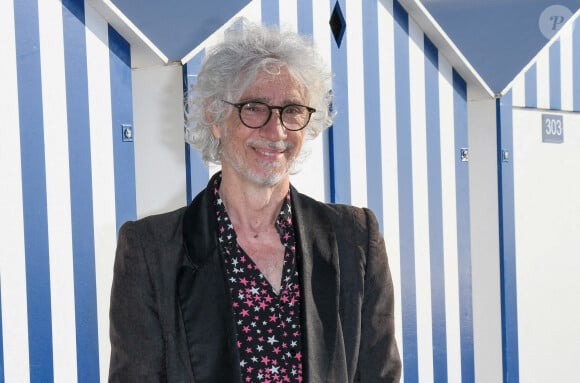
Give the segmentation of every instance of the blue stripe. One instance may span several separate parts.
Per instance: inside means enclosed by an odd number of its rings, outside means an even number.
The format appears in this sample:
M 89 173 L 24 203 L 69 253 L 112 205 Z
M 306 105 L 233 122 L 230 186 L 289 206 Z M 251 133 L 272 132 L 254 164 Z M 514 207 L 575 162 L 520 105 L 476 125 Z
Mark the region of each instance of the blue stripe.
M 502 98 L 496 101 L 497 116 L 498 158 L 498 164 L 499 230 L 500 258 L 501 305 L 502 325 L 503 373 L 503 382 L 508 383 L 519 381 L 517 303 L 515 232 L 514 179 L 513 163 L 514 159 L 511 155 L 513 147 L 512 96 L 511 91 Z M 502 161 L 502 150 L 507 150 L 510 155 L 509 161 Z
M 397 139 L 398 185 L 399 212 L 400 250 L 402 319 L 403 335 L 403 355 L 404 377 L 406 383 L 418 382 L 418 358 L 416 296 L 414 220 L 412 157 L 411 131 L 409 49 L 408 15 L 397 0 L 393 1 L 395 62 L 395 80 Z
M 474 371 L 473 317 L 472 304 L 471 244 L 470 227 L 469 172 L 468 162 L 462 162 L 459 153 L 459 148 L 468 148 L 467 103 L 467 86 L 465 81 L 454 69 L 453 74 L 453 94 L 455 143 L 457 152 L 455 156 L 456 188 L 457 235 L 458 265 L 460 325 L 461 361 L 462 383 L 475 382 Z
M 264 24 L 269 25 L 279 25 L 279 0 L 269 0 L 261 2 L 261 19 Z
M 561 109 L 561 58 L 560 54 L 561 46 L 560 39 L 556 40 L 549 49 L 549 68 L 550 90 L 550 108 L 558 110 Z
M 443 223 L 441 157 L 440 116 L 439 89 L 438 51 L 434 44 L 425 35 L 424 40 L 425 66 L 425 93 L 428 181 L 429 227 L 431 294 L 432 325 L 433 365 L 435 382 L 447 382 L 448 377 L 447 362 L 447 345 L 445 301 L 445 278 L 443 236 Z
M 1 273 L 0 275 L 0 383 L 4 383 L 5 379 L 4 374 L 4 361 L 3 344 L 3 340 L 2 311 L 2 300 L 1 279 Z
M 40 56 L 39 45 L 38 8 L 37 1 L 31 0 L 14 1 L 18 89 L 23 206 L 28 322 L 30 382 L 35 383 L 53 382 L 53 358 L 51 316 L 51 303 L 49 261 L 45 156 L 43 124 Z
M 580 19 L 577 19 L 574 24 L 572 41 L 573 53 L 572 59 L 573 65 L 573 111 L 580 111 Z
M 298 32 L 304 35 L 311 36 L 313 33 L 313 19 L 312 0 L 298 0 L 297 3 L 298 23 Z
M 378 32 L 378 12 L 376 0 L 363 0 L 362 4 L 363 26 L 364 77 L 365 109 L 365 133 L 367 185 L 367 197 L 368 205 L 377 216 L 381 231 L 383 230 L 383 207 L 381 137 L 380 110 L 380 91 L 378 79 L 379 75 Z
M 123 125 L 133 126 L 131 60 L 129 43 L 109 25 L 108 29 L 111 97 L 112 123 L 112 136 L 114 160 L 116 227 L 117 231 L 125 221 L 135 219 L 137 215 L 136 208 L 136 190 L 134 145 L 132 141 L 123 141 Z
M 71 213 L 76 326 L 77 364 L 78 380 L 82 382 L 99 382 L 99 364 L 95 264 L 91 159 L 88 99 L 87 54 L 86 49 L 84 15 L 84 2 L 80 0 L 63 0 L 63 27 L 65 70 L 67 99 L 70 177 Z
M 192 201 L 196 194 L 206 186 L 209 178 L 209 169 L 203 161 L 199 152 L 186 143 L 184 148 L 185 152 L 186 172 L 186 195 L 188 204 Z M 183 72 L 184 94 L 188 92 L 195 83 L 205 50 L 203 50 L 190 60 L 185 67 Z
M 349 155 L 350 151 L 349 138 L 348 81 L 347 54 L 348 56 L 348 41 L 346 33 L 339 48 L 331 35 L 331 50 L 332 70 L 335 74 L 334 89 L 334 101 L 333 106 L 338 112 L 333 125 L 330 135 L 330 142 L 332 147 L 330 160 L 332 172 L 331 199 L 332 202 L 344 203 L 349 204 L 351 200 L 350 159 Z M 336 3 L 340 4 L 343 14 L 346 14 L 344 2 L 338 1 Z M 330 13 L 334 7 L 334 1 L 330 0 Z
M 537 97 L 537 68 L 535 63 L 528 70 L 525 74 L 525 107 L 532 108 L 536 108 L 538 104 Z

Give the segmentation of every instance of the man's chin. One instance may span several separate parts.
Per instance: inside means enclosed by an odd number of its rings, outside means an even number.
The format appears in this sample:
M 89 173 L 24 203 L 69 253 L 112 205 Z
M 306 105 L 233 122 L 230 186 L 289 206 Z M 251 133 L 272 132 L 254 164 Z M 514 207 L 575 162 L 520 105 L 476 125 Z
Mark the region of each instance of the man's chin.
M 281 182 L 288 174 L 287 172 L 285 173 L 279 172 L 277 173 L 254 177 L 254 181 L 259 185 L 266 186 L 270 187 L 275 186 Z
M 289 169 L 277 169 L 279 170 L 271 169 L 265 169 L 259 172 L 255 172 L 249 175 L 252 180 L 258 185 L 271 187 L 277 185 L 287 177 L 289 176 Z
M 229 163 L 235 170 L 239 174 L 257 186 L 272 187 L 277 185 L 288 177 L 293 164 L 293 161 L 289 163 L 284 163 L 280 161 L 256 163 L 251 166 L 246 167 L 240 162 L 229 161 Z

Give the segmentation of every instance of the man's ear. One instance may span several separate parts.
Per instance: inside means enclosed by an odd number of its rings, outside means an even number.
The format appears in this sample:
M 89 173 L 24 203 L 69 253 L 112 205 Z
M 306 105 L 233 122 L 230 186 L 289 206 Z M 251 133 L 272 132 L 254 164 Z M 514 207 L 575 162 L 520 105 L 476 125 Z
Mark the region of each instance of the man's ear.
M 212 124 L 211 127 L 211 131 L 214 137 L 219 140 L 220 138 L 221 140 L 221 131 L 219 125 L 215 124 Z
M 214 122 L 214 116 L 209 112 L 210 102 L 209 100 L 206 100 L 205 105 L 205 118 L 208 123 L 211 124 L 211 130 L 213 135 L 217 140 L 221 139 L 221 130 L 219 125 L 215 123 Z

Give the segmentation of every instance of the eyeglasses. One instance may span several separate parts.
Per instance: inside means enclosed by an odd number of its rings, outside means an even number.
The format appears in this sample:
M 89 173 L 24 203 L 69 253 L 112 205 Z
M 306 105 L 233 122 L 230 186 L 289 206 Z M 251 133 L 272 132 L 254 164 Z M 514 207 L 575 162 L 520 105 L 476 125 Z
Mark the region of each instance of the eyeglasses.
M 237 103 L 233 103 L 223 100 L 222 101 L 238 109 L 240 121 L 247 127 L 253 129 L 258 129 L 263 127 L 270 121 L 272 114 L 272 110 L 278 110 L 280 122 L 285 129 L 292 131 L 298 131 L 303 129 L 307 126 L 312 114 L 317 111 L 313 108 L 298 104 L 290 104 L 283 106 L 274 106 L 258 101 L 248 101 Z

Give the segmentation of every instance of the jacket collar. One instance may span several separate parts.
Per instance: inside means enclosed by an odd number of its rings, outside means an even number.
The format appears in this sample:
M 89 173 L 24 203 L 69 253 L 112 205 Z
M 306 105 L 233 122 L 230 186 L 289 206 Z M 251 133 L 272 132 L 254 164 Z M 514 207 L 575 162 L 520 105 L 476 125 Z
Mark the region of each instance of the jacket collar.
M 232 304 L 223 263 L 219 254 L 216 234 L 217 226 L 212 204 L 212 179 L 205 190 L 200 193 L 187 208 L 183 217 L 183 236 L 184 252 L 182 266 L 178 275 L 177 288 L 189 356 L 195 383 L 219 383 L 224 382 L 241 383 L 239 358 L 237 350 Z
M 208 259 L 218 247 L 216 232 L 217 226 L 213 207 L 211 202 L 213 202 L 212 187 L 215 176 L 210 179 L 206 188 L 196 196 L 187 208 L 183 217 L 183 236 L 186 253 L 183 260 L 183 266 L 196 269 Z

